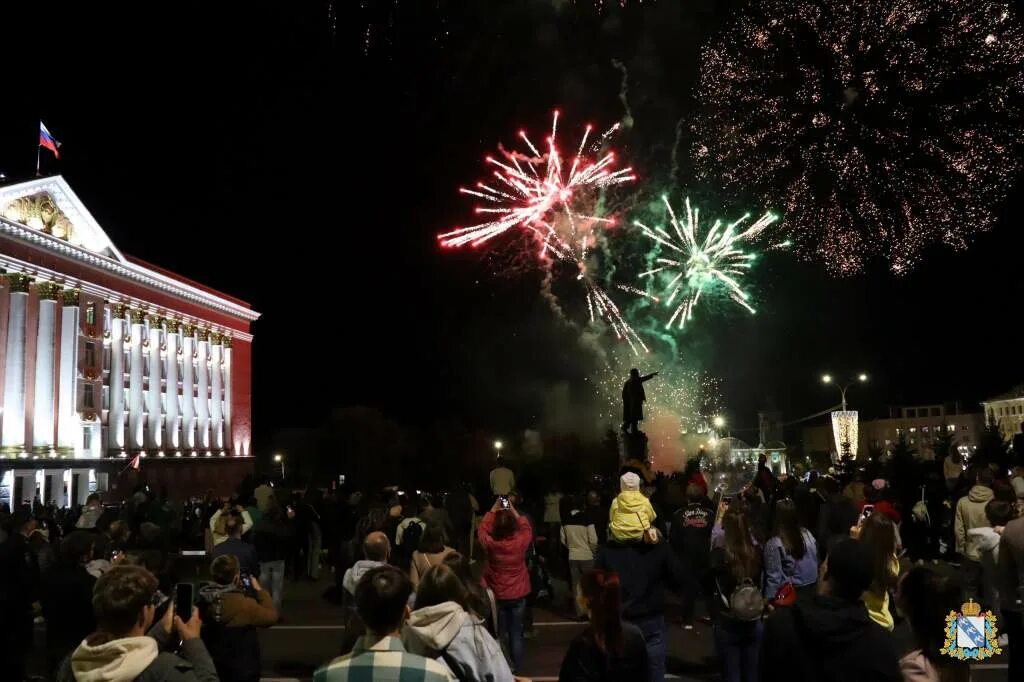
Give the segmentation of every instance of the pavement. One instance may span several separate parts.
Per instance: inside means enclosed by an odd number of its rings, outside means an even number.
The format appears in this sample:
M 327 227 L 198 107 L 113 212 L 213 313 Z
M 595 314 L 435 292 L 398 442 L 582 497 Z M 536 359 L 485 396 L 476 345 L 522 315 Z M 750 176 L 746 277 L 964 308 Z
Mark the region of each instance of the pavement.
M 317 581 L 288 582 L 285 587 L 282 623 L 260 632 L 264 682 L 289 682 L 310 680 L 318 667 L 340 654 L 339 646 L 343 632 L 341 608 L 325 601 L 321 596 L 333 580 L 326 570 Z M 538 682 L 557 680 L 561 661 L 571 641 L 586 625 L 569 619 L 567 585 L 554 579 L 555 603 L 563 605 L 564 609 L 538 605 L 534 611 L 534 636 L 526 641 L 522 675 Z M 670 596 L 666 617 L 669 624 L 667 636 L 668 649 L 667 662 L 668 679 L 690 682 L 708 682 L 722 679 L 715 654 L 712 632 L 708 625 L 698 622 L 692 630 L 684 630 L 680 624 L 678 604 Z M 1005 654 L 972 667 L 972 682 L 1004 682 L 1007 678 Z M 45 670 L 41 655 L 44 627 L 41 623 L 36 630 L 37 646 L 31 656 L 30 669 L 38 674 Z M 907 642 L 909 633 L 897 627 L 896 636 Z
M 264 666 L 264 680 L 309 680 L 316 668 L 339 654 L 338 646 L 342 635 L 341 609 L 324 601 L 321 595 L 331 582 L 325 574 L 320 581 L 289 583 L 284 590 L 283 623 L 260 633 Z M 534 613 L 534 636 L 526 641 L 522 675 L 538 682 L 557 680 L 560 664 L 570 642 L 586 625 L 568 619 L 567 589 L 565 583 L 554 580 L 555 603 L 566 605 L 565 610 L 543 606 L 536 607 Z M 678 606 L 670 597 L 666 618 L 669 623 L 667 669 L 669 679 L 697 682 L 722 680 L 714 648 L 711 626 L 698 622 L 691 631 L 681 628 Z M 972 667 L 972 682 L 1002 682 L 1007 680 L 1005 654 Z M 903 641 L 909 640 L 909 633 L 898 629 L 896 635 Z

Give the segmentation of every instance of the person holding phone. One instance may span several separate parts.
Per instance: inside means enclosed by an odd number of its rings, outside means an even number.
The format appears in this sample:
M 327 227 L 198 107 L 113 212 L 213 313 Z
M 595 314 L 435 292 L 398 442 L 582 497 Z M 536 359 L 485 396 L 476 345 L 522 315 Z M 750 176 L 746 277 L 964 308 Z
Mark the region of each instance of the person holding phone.
M 483 574 L 484 583 L 493 590 L 496 599 L 499 619 L 499 637 L 507 637 L 513 674 L 517 672 L 522 662 L 524 617 L 527 597 L 531 590 L 530 576 L 525 560 L 526 552 L 532 541 L 533 533 L 529 520 L 518 512 L 510 500 L 505 497 L 508 507 L 504 507 L 500 496 L 481 522 L 478 532 L 478 538 L 487 556 L 487 566 Z
M 55 676 L 56 682 L 73 682 L 77 679 L 132 679 L 144 682 L 170 680 L 178 682 L 216 682 L 219 678 L 212 660 L 200 636 L 202 623 L 197 610 L 193 607 L 187 622 L 178 615 L 175 608 L 167 608 L 162 618 L 155 623 L 156 608 L 154 601 L 158 597 L 157 580 L 147 569 L 137 566 L 114 566 L 96 581 L 92 600 L 98 629 L 91 634 L 61 663 Z M 174 638 L 182 641 L 177 654 L 167 651 Z
M 270 627 L 278 621 L 279 615 L 269 594 L 256 577 L 242 573 L 238 559 L 232 555 L 215 557 L 210 566 L 212 581 L 201 586 L 199 592 L 199 609 L 204 621 L 202 636 L 222 680 L 232 680 L 236 682 L 259 682 L 261 669 L 261 656 L 258 628 Z M 246 581 L 252 589 L 246 590 Z

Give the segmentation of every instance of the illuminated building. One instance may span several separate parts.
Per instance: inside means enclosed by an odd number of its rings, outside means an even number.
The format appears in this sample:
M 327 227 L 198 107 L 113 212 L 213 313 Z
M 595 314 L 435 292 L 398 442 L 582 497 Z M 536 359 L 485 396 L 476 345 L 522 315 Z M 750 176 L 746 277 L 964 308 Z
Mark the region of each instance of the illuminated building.
M 0 187 L 0 410 L 0 502 L 30 502 L 37 493 L 43 501 L 63 505 L 83 502 L 88 490 L 114 488 L 118 475 L 137 454 L 146 481 L 155 486 L 165 483 L 173 490 L 227 489 L 252 469 L 250 401 L 251 324 L 259 315 L 246 303 L 121 253 L 63 179 L 56 176 Z
M 983 414 L 961 412 L 958 405 L 924 405 L 893 408 L 888 418 L 860 420 L 857 429 L 857 448 L 850 448 L 858 459 L 865 459 L 870 451 L 883 452 L 890 451 L 900 437 L 904 436 L 908 445 L 926 460 L 934 458 L 933 446 L 935 437 L 944 430 L 952 439 L 951 445 L 966 455 L 976 449 L 984 424 Z M 827 424 L 805 427 L 802 431 L 803 449 L 805 453 L 826 452 L 834 456 L 838 454 L 835 442 L 835 429 L 831 421 Z

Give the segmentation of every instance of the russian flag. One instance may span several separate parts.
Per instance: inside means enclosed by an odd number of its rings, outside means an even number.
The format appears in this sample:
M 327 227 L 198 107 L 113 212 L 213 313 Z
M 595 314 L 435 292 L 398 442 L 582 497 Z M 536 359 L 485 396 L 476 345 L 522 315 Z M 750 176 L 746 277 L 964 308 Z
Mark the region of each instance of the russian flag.
M 50 133 L 45 126 L 42 121 L 40 121 L 39 142 L 39 146 L 49 149 L 53 153 L 56 158 L 59 158 L 59 153 L 58 148 L 60 144 Z

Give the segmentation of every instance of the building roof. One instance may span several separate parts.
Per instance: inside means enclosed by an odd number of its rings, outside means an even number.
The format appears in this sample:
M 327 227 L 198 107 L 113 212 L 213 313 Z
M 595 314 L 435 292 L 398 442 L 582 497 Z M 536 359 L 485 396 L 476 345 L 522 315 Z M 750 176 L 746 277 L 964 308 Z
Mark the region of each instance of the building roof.
M 51 176 L 0 187 L 0 234 L 80 262 L 87 266 L 174 296 L 250 322 L 260 317 L 247 303 L 135 258 L 126 257 L 115 245 L 62 176 Z M 7 267 L 13 265 L 0 258 L 0 265 Z

